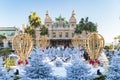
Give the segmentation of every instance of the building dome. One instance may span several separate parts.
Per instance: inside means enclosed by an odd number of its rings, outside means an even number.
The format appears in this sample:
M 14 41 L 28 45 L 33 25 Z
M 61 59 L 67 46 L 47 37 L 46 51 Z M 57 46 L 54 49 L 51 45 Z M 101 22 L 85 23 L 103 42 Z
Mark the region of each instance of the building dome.
M 46 12 L 45 23 L 48 22 L 46 23 L 50 22 L 51 24 L 52 20 L 51 17 L 49 15 L 47 10 Z
M 70 23 L 74 23 L 72 22 L 76 23 L 76 20 L 74 11 L 73 9 L 72 14 L 69 21 Z
M 54 20 L 56 20 L 53 25 L 53 27 L 69 27 L 69 23 L 65 20 L 65 18 L 60 15 L 59 17 Z

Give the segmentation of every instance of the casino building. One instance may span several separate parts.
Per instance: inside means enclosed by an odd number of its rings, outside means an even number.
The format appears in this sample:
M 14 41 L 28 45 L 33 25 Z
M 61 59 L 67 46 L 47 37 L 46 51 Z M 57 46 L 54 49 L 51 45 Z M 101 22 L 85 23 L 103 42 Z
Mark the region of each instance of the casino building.
M 66 20 L 65 19 L 65 18 L 60 15 L 59 17 L 55 18 L 55 20 L 52 20 L 51 16 L 49 14 L 47 10 L 46 12 L 44 22 L 45 27 L 49 28 L 48 29 L 48 37 L 50 40 L 50 46 L 72 46 L 72 41 L 71 43 L 73 36 L 74 38 L 75 33 L 74 33 L 77 23 L 74 10 L 73 10 L 71 15 L 68 21 Z M 7 47 L 12 48 L 12 41 L 15 35 L 20 34 L 26 29 L 26 25 L 22 25 L 23 29 L 23 31 L 22 31 L 15 27 L 0 27 L 0 35 L 5 35 L 7 39 L 5 40 L 2 41 L 4 42 L 0 42 L 0 48 L 3 47 Z M 39 40 L 40 42 L 40 28 L 38 28 L 40 27 L 36 28 L 35 33 L 36 37 L 35 41 L 37 42 L 35 43 L 38 47 L 40 45 Z M 82 34 L 80 34 L 81 39 L 80 44 L 81 42 L 80 46 L 85 46 L 86 44 L 85 45 L 86 41 L 85 43 L 86 39 L 85 41 L 87 35 L 86 32 L 83 31 Z M 8 45 L 4 45 L 6 44 L 8 43 Z
M 74 38 L 75 33 L 74 33 L 77 23 L 74 10 L 73 10 L 71 15 L 68 21 L 66 20 L 65 19 L 65 18 L 60 15 L 59 17 L 55 18 L 55 20 L 52 20 L 51 16 L 49 15 L 48 11 L 46 11 L 45 20 L 44 18 L 44 23 L 45 27 L 49 28 L 48 29 L 48 36 L 50 40 L 50 46 L 61 46 L 59 45 L 66 46 L 72 46 L 72 41 L 71 43 L 73 36 Z M 86 44 L 86 37 L 88 33 L 87 34 L 84 30 L 82 33 L 83 34 L 78 35 L 82 38 L 81 39 L 80 43 L 82 43 L 78 46 L 85 46 Z M 36 40 L 36 45 L 39 46 L 40 29 L 38 27 L 36 30 L 36 37 L 37 35 Z
M 50 40 L 50 44 L 53 46 L 60 45 L 67 45 L 67 46 L 71 45 L 71 40 L 74 35 L 74 29 L 76 26 L 76 20 L 74 11 L 72 11 L 72 13 L 68 22 L 67 20 L 66 22 L 65 18 L 60 15 L 60 16 L 55 19 L 55 21 L 52 20 L 47 10 L 46 12 L 46 16 L 45 17 L 44 24 L 48 29 L 48 36 Z

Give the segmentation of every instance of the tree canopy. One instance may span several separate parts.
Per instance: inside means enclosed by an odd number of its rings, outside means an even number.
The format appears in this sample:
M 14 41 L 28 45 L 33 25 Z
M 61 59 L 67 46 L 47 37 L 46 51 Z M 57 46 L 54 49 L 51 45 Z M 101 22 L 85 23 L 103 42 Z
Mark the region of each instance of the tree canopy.
M 47 35 L 48 33 L 48 28 L 47 28 L 43 25 L 40 29 L 40 35 Z
M 119 61 L 120 63 L 120 58 L 117 54 L 116 56 L 113 56 L 110 62 L 110 66 L 109 73 L 105 76 L 107 76 L 106 79 L 107 80 L 120 80 L 120 66 Z
M 96 32 L 97 30 L 97 25 L 94 23 L 90 21 L 87 20 L 90 18 L 86 17 L 85 19 L 83 18 L 82 17 L 79 23 L 76 27 L 75 29 L 75 33 L 79 34 L 83 33 L 81 32 L 83 31 Z
M 29 26 L 25 29 L 25 33 L 27 33 L 33 36 L 34 36 L 35 32 L 33 28 L 31 27 L 33 26 Z
M 29 22 L 32 27 L 35 28 L 39 26 L 40 26 L 41 22 L 41 18 L 38 16 L 36 12 L 32 12 L 29 16 Z
M 4 60 L 9 56 L 7 55 L 11 54 L 12 50 L 8 48 L 3 48 L 1 49 L 0 50 L 0 56 L 3 56 L 3 60 Z
M 1 40 L 6 39 L 6 36 L 0 35 L 0 41 L 3 41 Z

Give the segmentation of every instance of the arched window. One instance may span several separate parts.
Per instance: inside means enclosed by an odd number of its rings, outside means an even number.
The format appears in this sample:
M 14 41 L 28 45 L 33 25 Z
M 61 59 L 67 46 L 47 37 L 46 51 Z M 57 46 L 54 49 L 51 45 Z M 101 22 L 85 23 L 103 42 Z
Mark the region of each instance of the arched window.
M 68 37 L 68 32 L 66 32 L 65 35 L 65 37 Z
M 59 32 L 59 37 L 62 37 L 62 32 Z
M 49 24 L 47 24 L 47 27 L 49 27 Z
M 72 37 L 74 37 L 74 33 L 72 33 Z
M 71 25 L 74 26 L 74 24 Z
M 53 33 L 53 37 L 56 37 L 56 33 L 54 31 Z

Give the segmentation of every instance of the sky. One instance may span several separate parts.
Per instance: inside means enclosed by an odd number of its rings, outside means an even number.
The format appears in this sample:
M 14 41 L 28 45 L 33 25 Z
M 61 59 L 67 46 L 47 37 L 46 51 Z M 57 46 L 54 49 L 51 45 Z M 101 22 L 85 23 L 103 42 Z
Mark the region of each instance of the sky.
M 66 20 L 69 20 L 72 12 L 74 10 L 76 15 L 75 16 L 77 20 L 77 24 L 79 22 L 81 18 L 84 18 L 89 17 L 89 21 L 91 21 L 95 23 L 97 23 L 98 27 L 98 31 L 104 38 L 106 43 L 111 43 L 114 41 L 114 37 L 120 35 L 120 0 L 1 0 L 0 3 L 0 27 L 11 27 L 15 26 L 21 28 L 22 24 L 29 24 L 28 20 L 28 16 L 29 16 L 31 12 L 37 12 L 37 13 L 40 17 L 42 19 L 42 23 L 43 25 L 45 16 L 47 9 L 49 12 L 49 14 L 54 22 L 55 18 L 61 15 L 63 18 L 64 16 Z

